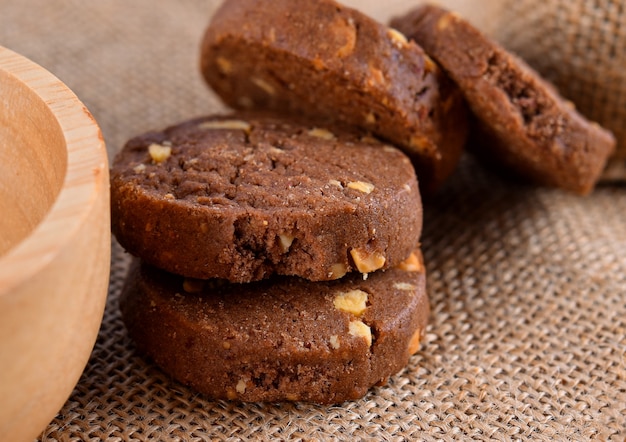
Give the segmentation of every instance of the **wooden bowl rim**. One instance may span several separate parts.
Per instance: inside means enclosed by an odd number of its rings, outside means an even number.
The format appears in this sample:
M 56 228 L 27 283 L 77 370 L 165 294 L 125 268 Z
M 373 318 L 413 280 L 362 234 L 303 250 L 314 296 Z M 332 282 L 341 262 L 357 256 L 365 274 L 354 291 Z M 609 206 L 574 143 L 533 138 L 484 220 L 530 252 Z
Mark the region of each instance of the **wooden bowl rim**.
M 48 213 L 29 235 L 0 258 L 0 296 L 4 296 L 25 281 L 31 278 L 56 257 L 66 247 L 91 211 L 101 192 L 108 192 L 108 179 L 106 186 L 102 184 L 102 176 L 108 169 L 108 159 L 103 136 L 97 123 L 86 107 L 66 85 L 50 72 L 27 58 L 0 45 L 0 70 L 24 84 L 38 96 L 52 112 L 62 132 L 65 141 L 67 153 L 67 164 L 66 171 L 60 191 Z

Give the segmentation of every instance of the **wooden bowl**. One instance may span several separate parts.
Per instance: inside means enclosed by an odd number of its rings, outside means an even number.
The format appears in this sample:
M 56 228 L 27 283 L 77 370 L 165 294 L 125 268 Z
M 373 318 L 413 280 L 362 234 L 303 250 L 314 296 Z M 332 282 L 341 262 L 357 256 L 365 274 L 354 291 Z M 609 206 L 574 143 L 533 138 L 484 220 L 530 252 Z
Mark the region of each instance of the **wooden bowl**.
M 99 127 L 86 108 L 64 84 L 40 66 L 7 49 L 0 47 L 0 441 L 32 441 L 52 419 L 68 398 L 85 367 L 95 342 L 102 319 L 107 293 L 110 265 L 109 184 L 107 154 Z

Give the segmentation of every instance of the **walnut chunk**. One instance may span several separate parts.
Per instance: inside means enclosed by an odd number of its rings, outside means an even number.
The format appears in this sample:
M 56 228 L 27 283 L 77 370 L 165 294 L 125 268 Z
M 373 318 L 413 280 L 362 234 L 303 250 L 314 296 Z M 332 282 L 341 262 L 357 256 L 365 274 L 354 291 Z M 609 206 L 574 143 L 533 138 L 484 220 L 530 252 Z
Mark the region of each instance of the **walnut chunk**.
M 409 272 L 424 272 L 424 267 L 420 257 L 415 253 L 411 253 L 408 258 L 401 262 L 397 267 L 398 269 Z
M 340 348 L 339 337 L 336 335 L 331 335 L 329 340 L 331 348 L 335 349 L 339 349 Z
M 220 56 L 221 57 L 217 57 L 216 61 L 218 68 L 220 72 L 227 75 L 231 73 L 233 69 L 232 68 L 232 64 L 229 60 L 225 58 Z
M 377 252 L 368 253 L 355 248 L 350 250 L 350 254 L 359 272 L 364 273 L 369 273 L 373 271 L 377 270 L 383 267 L 386 261 L 385 257 L 381 253 Z
M 411 147 L 415 149 L 420 153 L 426 153 L 432 151 L 432 144 L 429 139 L 423 136 L 415 135 L 410 138 L 409 143 Z
M 251 125 L 247 122 L 240 120 L 214 120 L 212 121 L 206 121 L 199 124 L 198 128 L 202 129 L 211 130 L 242 130 L 247 133 L 249 133 L 251 129 Z
M 437 71 L 437 66 L 433 59 L 429 57 L 429 56 L 425 54 L 424 57 L 424 68 L 426 72 L 433 72 Z
M 459 14 L 455 12 L 448 12 L 448 13 L 442 16 L 437 22 L 436 26 L 439 31 L 441 31 L 447 28 L 453 20 L 455 20 L 459 18 Z
M 167 193 L 162 197 L 165 199 L 170 200 L 174 200 L 175 198 L 175 196 L 171 193 Z
M 321 58 L 317 57 L 313 60 L 313 67 L 317 70 L 319 71 L 325 69 L 326 67 L 325 63 L 324 62 Z
M 363 314 L 367 307 L 368 293 L 359 289 L 355 289 L 347 292 L 339 292 L 333 300 L 334 307 L 339 310 L 343 311 L 359 316 Z
M 148 152 L 154 164 L 159 164 L 167 160 L 171 155 L 171 146 L 164 145 L 155 143 L 153 143 L 148 146 Z
M 188 293 L 201 293 L 204 288 L 204 283 L 205 281 L 197 279 L 191 278 L 184 278 L 183 283 L 183 290 Z
M 333 140 L 335 139 L 335 135 L 331 132 L 326 129 L 320 128 L 314 128 L 308 131 L 308 135 L 315 137 L 320 138 L 327 140 Z
M 375 188 L 374 184 L 366 182 L 360 181 L 356 181 L 352 182 L 348 182 L 347 187 L 351 189 L 357 190 L 366 194 L 370 194 Z
M 401 282 L 397 282 L 393 284 L 393 287 L 398 290 L 405 291 L 415 291 L 417 287 L 414 285 L 409 283 Z
M 365 117 L 365 123 L 368 125 L 373 125 L 377 122 L 377 118 L 375 114 L 372 112 L 368 112 Z
M 268 33 L 268 40 L 270 43 L 274 43 L 276 40 L 276 31 L 274 27 L 271 27 Z
M 369 77 L 367 80 L 368 85 L 371 87 L 375 87 L 386 88 L 386 81 L 383 72 L 379 69 L 375 67 L 370 65 L 369 70 Z
M 332 24 L 331 30 L 336 34 L 342 36 L 345 43 L 338 49 L 336 54 L 338 57 L 343 58 L 351 54 L 355 49 L 357 38 L 357 33 L 354 21 L 351 17 L 346 20 L 342 20 L 340 19 Z
M 421 342 L 421 334 L 420 330 L 417 330 L 412 336 L 410 340 L 408 350 L 410 355 L 414 354 L 419 350 Z
M 276 92 L 274 86 L 273 86 L 265 80 L 261 78 L 255 77 L 251 79 L 253 83 L 269 95 L 274 96 Z
M 279 237 L 279 244 L 282 251 L 284 253 L 288 252 L 294 240 L 294 236 L 287 234 L 279 234 L 278 239 Z
M 364 338 L 370 347 L 372 343 L 372 339 L 371 328 L 363 322 L 359 320 L 354 320 L 349 323 L 349 334 L 353 336 L 358 337 Z
M 133 171 L 138 174 L 143 173 L 146 169 L 146 165 L 144 164 L 139 164 L 133 168 Z
M 236 392 L 240 394 L 241 394 L 245 393 L 247 385 L 248 378 L 246 377 L 242 377 L 238 382 L 235 388 Z
M 392 40 L 393 44 L 399 48 L 401 48 L 407 45 L 408 43 L 406 36 L 397 30 L 392 28 L 389 28 L 387 32 L 388 37 Z
M 346 265 L 342 263 L 337 263 L 332 265 L 328 274 L 329 279 L 337 279 L 342 278 L 346 274 L 348 269 Z

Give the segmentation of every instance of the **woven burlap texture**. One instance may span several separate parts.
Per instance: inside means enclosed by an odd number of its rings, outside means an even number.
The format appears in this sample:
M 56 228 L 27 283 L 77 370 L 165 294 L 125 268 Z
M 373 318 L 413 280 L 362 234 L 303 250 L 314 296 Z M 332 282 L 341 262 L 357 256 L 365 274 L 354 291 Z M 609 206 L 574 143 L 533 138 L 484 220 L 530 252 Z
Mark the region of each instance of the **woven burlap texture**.
M 555 84 L 564 95 L 574 102 L 581 112 L 614 132 L 618 141 L 617 151 L 613 163 L 626 165 L 626 65 L 626 0 L 502 0 L 503 6 L 494 33 L 504 46 L 518 53 L 547 78 Z M 626 180 L 626 166 L 621 173 Z
M 114 242 L 109 298 L 102 327 L 93 354 L 72 396 L 39 438 L 43 441 L 79 441 L 338 440 L 624 440 L 626 432 L 626 187 L 603 185 L 587 198 L 511 182 L 487 172 L 467 157 L 439 195 L 425 204 L 425 228 L 423 240 L 433 315 L 421 349 L 386 386 L 374 388 L 364 399 L 329 407 L 304 404 L 243 404 L 209 401 L 167 377 L 136 353 L 119 316 L 117 301 L 129 258 Z M 54 72 L 75 91 L 99 121 L 112 156 L 129 136 L 194 116 L 224 109 L 200 79 L 197 60 L 199 38 L 217 2 L 186 0 L 150 1 L 0 0 L 0 43 L 27 56 Z M 382 20 L 413 5 L 409 2 L 395 1 Z M 374 14 L 382 8 L 378 1 L 352 3 Z

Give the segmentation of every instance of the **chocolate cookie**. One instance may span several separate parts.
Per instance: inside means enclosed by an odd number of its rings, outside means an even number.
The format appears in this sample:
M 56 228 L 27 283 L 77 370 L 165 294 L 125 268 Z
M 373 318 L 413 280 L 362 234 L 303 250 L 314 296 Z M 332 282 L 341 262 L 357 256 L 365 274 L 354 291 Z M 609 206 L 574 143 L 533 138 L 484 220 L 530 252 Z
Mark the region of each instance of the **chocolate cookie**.
M 195 278 L 222 278 L 235 282 L 258 280 L 274 274 L 295 275 L 311 280 L 334 280 L 355 269 L 363 273 L 388 268 L 404 260 L 418 244 L 422 225 L 422 207 L 415 173 L 410 161 L 401 151 L 370 138 L 333 127 L 325 128 L 262 115 L 236 114 L 195 119 L 159 132 L 151 132 L 130 140 L 114 161 L 111 173 L 112 230 L 122 246 L 151 264 L 174 273 Z
M 150 357 L 169 375 L 213 399 L 227 399 L 245 401 L 302 401 L 322 403 L 334 403 L 362 397 L 372 385 L 381 384 L 405 366 L 409 358 L 417 349 L 427 323 L 429 307 L 425 286 L 424 269 L 419 251 L 398 268 L 373 273 L 365 280 L 356 272 L 336 281 L 312 282 L 293 277 L 282 277 L 246 284 L 233 284 L 216 280 L 191 281 L 135 261 L 131 267 L 121 295 L 121 309 L 128 332 L 140 351 Z
M 431 4 L 416 8 L 403 17 L 392 20 L 391 24 L 422 46 L 446 71 L 459 86 L 478 121 L 480 142 L 474 146 L 482 157 L 494 159 L 520 174 L 540 184 L 558 187 L 585 195 L 592 190 L 615 146 L 615 140 L 611 133 L 588 121 L 575 110 L 573 104 L 560 97 L 557 91 L 521 60 L 506 51 L 456 14 Z
M 401 148 L 414 160 L 422 191 L 432 191 L 452 172 L 460 155 L 467 133 L 466 110 L 460 93 L 422 49 L 399 33 L 354 10 L 328 0 L 229 0 L 217 11 L 205 34 L 202 46 L 201 68 L 206 80 L 228 105 L 240 109 L 271 109 L 285 114 L 298 113 L 313 117 L 331 117 L 365 129 Z

